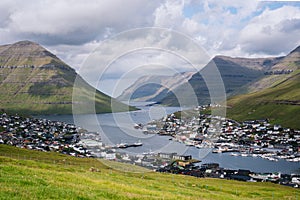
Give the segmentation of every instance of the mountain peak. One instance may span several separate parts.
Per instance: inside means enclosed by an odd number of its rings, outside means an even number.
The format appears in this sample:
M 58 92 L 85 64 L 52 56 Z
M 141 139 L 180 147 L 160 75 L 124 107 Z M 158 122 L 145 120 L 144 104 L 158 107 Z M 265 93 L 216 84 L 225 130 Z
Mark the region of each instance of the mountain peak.
M 0 46 L 0 66 L 24 66 L 31 65 L 37 67 L 39 67 L 50 63 L 54 61 L 57 63 L 63 64 L 63 62 L 59 60 L 56 56 L 43 47 L 37 43 L 30 41 L 26 40 L 24 41 L 20 41 L 12 44 Z
M 41 46 L 37 43 L 32 41 L 26 40 L 22 40 L 24 41 L 19 41 L 11 45 L 20 46 L 25 46 L 32 45 L 36 45 Z
M 19 41 L 15 43 L 8 45 L 4 45 L 6 46 L 12 51 L 19 51 L 23 53 L 25 52 L 30 53 L 28 52 L 32 53 L 34 51 L 47 51 L 46 49 L 39 44 L 35 42 L 27 40 L 23 40 L 25 41 Z

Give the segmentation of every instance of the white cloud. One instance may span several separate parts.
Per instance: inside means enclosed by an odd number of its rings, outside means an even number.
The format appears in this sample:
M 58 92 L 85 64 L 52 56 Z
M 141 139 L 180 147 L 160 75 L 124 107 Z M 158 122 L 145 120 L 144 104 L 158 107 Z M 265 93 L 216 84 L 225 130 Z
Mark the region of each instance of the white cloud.
M 249 0 L 242 1 L 236 0 L 231 1 L 219 0 L 207 0 L 201 1 L 191 0 L 184 3 L 183 5 L 182 1 L 168 1 L 155 10 L 155 25 L 157 26 L 175 29 L 184 33 L 198 40 L 199 44 L 203 46 L 211 55 L 218 54 L 224 52 L 228 52 L 238 46 L 237 36 L 240 30 L 251 16 L 257 11 L 259 3 L 257 1 Z M 190 11 L 187 13 L 184 12 L 185 9 Z
M 274 10 L 266 10 L 260 15 L 252 19 L 248 25 L 240 32 L 239 44 L 240 44 L 243 51 L 251 53 L 259 53 L 266 54 L 277 55 L 283 52 L 290 51 L 298 45 L 300 44 L 300 39 L 299 35 L 300 29 L 300 8 L 293 7 L 287 6 Z
M 18 6 L 12 3 L 7 5 L 3 5 L 3 7 L 12 7 L 3 18 L 9 18 L 8 23 L 1 26 L 10 30 L 8 34 L 12 34 L 18 37 L 26 37 L 30 39 L 34 39 L 47 45 L 60 44 L 82 44 L 97 39 L 103 39 L 103 37 L 107 32 L 107 28 L 109 28 L 113 31 L 118 32 L 130 28 L 144 26 L 151 26 L 153 23 L 152 14 L 155 8 L 159 5 L 158 1 L 148 1 L 130 0 L 125 3 L 131 6 L 124 6 L 124 1 L 120 0 L 101 0 L 103 1 L 92 0 L 87 2 L 83 1 L 75 1 L 71 0 L 63 1 L 56 0 L 34 1 L 23 1 L 19 0 L 17 4 Z
M 162 4 L 155 10 L 154 15 L 155 17 L 154 26 L 160 27 L 177 28 L 176 26 L 181 24 L 183 17 L 182 12 L 184 5 L 184 1 L 182 0 L 168 0 L 166 3 Z

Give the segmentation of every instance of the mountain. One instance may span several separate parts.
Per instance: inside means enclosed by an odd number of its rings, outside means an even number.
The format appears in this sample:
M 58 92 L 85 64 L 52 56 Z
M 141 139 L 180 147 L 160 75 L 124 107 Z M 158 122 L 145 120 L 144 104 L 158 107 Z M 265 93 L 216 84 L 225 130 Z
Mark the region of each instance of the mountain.
M 117 99 L 123 101 L 131 100 L 134 101 L 144 101 L 155 102 L 159 101 L 164 97 L 165 97 L 168 91 L 176 88 L 183 83 L 188 81 L 194 73 L 195 72 L 186 72 L 184 73 L 180 73 L 170 76 L 155 75 L 147 76 L 143 76 L 140 78 L 132 85 L 125 90 L 123 92 Z
M 203 68 L 203 72 L 206 70 L 210 70 L 211 65 L 215 65 L 220 73 L 224 84 L 226 95 L 229 96 L 247 92 L 247 85 L 252 82 L 264 76 L 264 71 L 270 68 L 272 64 L 278 63 L 281 58 L 261 58 L 257 59 L 251 58 L 235 58 L 224 56 L 216 56 Z M 210 96 L 209 91 L 203 78 L 200 71 L 199 73 L 195 73 L 189 80 L 189 81 L 176 88 L 175 92 L 166 95 L 160 102 L 162 104 L 175 106 L 179 104 L 174 95 L 174 93 L 183 94 L 186 88 L 190 85 L 193 89 L 198 100 L 198 104 L 206 104 L 210 103 Z M 213 73 L 211 79 L 215 76 Z
M 240 121 L 245 120 L 268 118 L 273 123 L 277 123 L 287 127 L 300 129 L 299 117 L 300 115 L 300 46 L 299 46 L 280 61 L 269 69 L 269 73 L 261 79 L 250 85 L 250 87 L 257 87 L 259 88 L 250 93 L 233 97 L 227 101 L 228 106 L 227 113 L 229 117 Z
M 187 88 L 192 87 L 199 104 L 205 104 L 210 103 L 210 97 L 209 92 L 201 73 L 191 72 L 183 73 L 172 76 L 144 76 L 139 79 L 122 93 L 118 98 L 120 100 L 126 100 L 130 99 L 136 101 L 154 101 L 164 105 L 175 106 L 179 106 L 178 98 L 188 98 L 191 95 Z M 223 80 L 227 96 L 250 92 L 248 85 L 263 77 L 265 72 L 269 71 L 272 67 L 280 62 L 284 57 L 264 58 L 234 58 L 220 55 L 213 58 L 203 70 L 208 69 L 211 64 L 215 64 L 219 71 Z M 181 102 L 191 103 L 191 101 L 184 99 L 180 99 Z M 174 94 L 180 94 L 181 97 L 177 96 Z
M 114 111 L 124 111 L 134 109 L 134 108 L 121 103 L 102 93 L 91 86 L 85 81 L 70 67 L 53 54 L 38 44 L 30 41 L 22 41 L 12 44 L 0 46 L 0 109 L 8 112 L 12 112 L 28 114 L 72 114 L 72 107 L 78 105 L 84 108 L 84 105 L 90 104 L 95 102 L 93 109 L 82 109 L 77 113 L 91 113 L 95 112 L 99 113 L 112 111 L 111 102 L 114 106 Z M 72 100 L 73 88 L 77 98 L 78 99 Z M 76 79 L 77 86 L 74 90 L 73 86 Z
M 265 89 L 270 87 L 277 82 L 280 82 L 286 79 L 291 76 L 293 75 L 287 71 L 289 70 L 293 70 L 291 71 L 297 70 L 297 69 L 299 65 L 299 57 L 300 49 L 298 46 L 297 48 L 290 52 L 287 56 L 279 58 L 279 62 L 278 62 L 269 67 L 266 72 L 267 75 L 257 81 L 250 84 L 248 88 L 250 93 L 251 92 L 260 91 L 260 90 Z M 276 73 L 281 76 L 267 76 L 269 75 L 274 74 Z

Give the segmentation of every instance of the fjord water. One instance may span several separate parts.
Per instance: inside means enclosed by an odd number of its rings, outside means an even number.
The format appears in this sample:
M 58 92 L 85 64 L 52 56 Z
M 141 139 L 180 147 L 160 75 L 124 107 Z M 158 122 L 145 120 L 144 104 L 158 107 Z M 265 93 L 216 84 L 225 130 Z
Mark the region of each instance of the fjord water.
M 133 127 L 136 123 L 140 123 L 144 124 L 152 120 L 159 119 L 168 114 L 181 110 L 181 108 L 177 107 L 145 106 L 145 103 L 134 104 L 141 110 L 129 112 L 100 114 L 94 115 L 76 115 L 76 125 L 86 129 L 89 131 L 98 133 L 105 144 L 114 145 L 121 143 L 127 143 L 131 144 L 138 141 L 142 142 L 143 146 L 132 148 L 128 148 L 121 151 L 133 155 L 152 152 L 158 153 L 159 152 L 175 152 L 179 154 L 192 155 L 194 158 L 203 161 L 199 164 L 214 162 L 219 163 L 221 167 L 232 169 L 248 169 L 255 172 L 270 172 L 293 173 L 300 173 L 300 162 L 288 162 L 281 159 L 277 162 L 271 161 L 257 157 L 252 157 L 230 156 L 231 155 L 226 153 L 220 154 L 215 154 L 207 150 L 201 150 L 194 147 L 188 147 L 184 144 L 169 140 L 171 137 L 152 134 L 145 135 L 141 130 L 138 130 Z M 36 116 L 39 118 L 45 118 L 50 120 L 61 121 L 68 123 L 74 123 L 73 115 L 48 115 L 46 116 Z

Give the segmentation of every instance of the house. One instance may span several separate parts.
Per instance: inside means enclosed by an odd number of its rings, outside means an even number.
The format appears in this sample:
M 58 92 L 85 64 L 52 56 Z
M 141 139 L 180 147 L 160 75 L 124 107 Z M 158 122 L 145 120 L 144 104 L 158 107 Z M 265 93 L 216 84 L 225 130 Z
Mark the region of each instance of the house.
M 176 153 L 158 153 L 158 157 L 165 159 L 172 159 L 173 157 Z
M 187 161 L 192 159 L 192 156 L 191 155 L 185 156 L 187 155 L 180 155 L 174 154 L 173 157 L 174 161 L 175 160 Z

